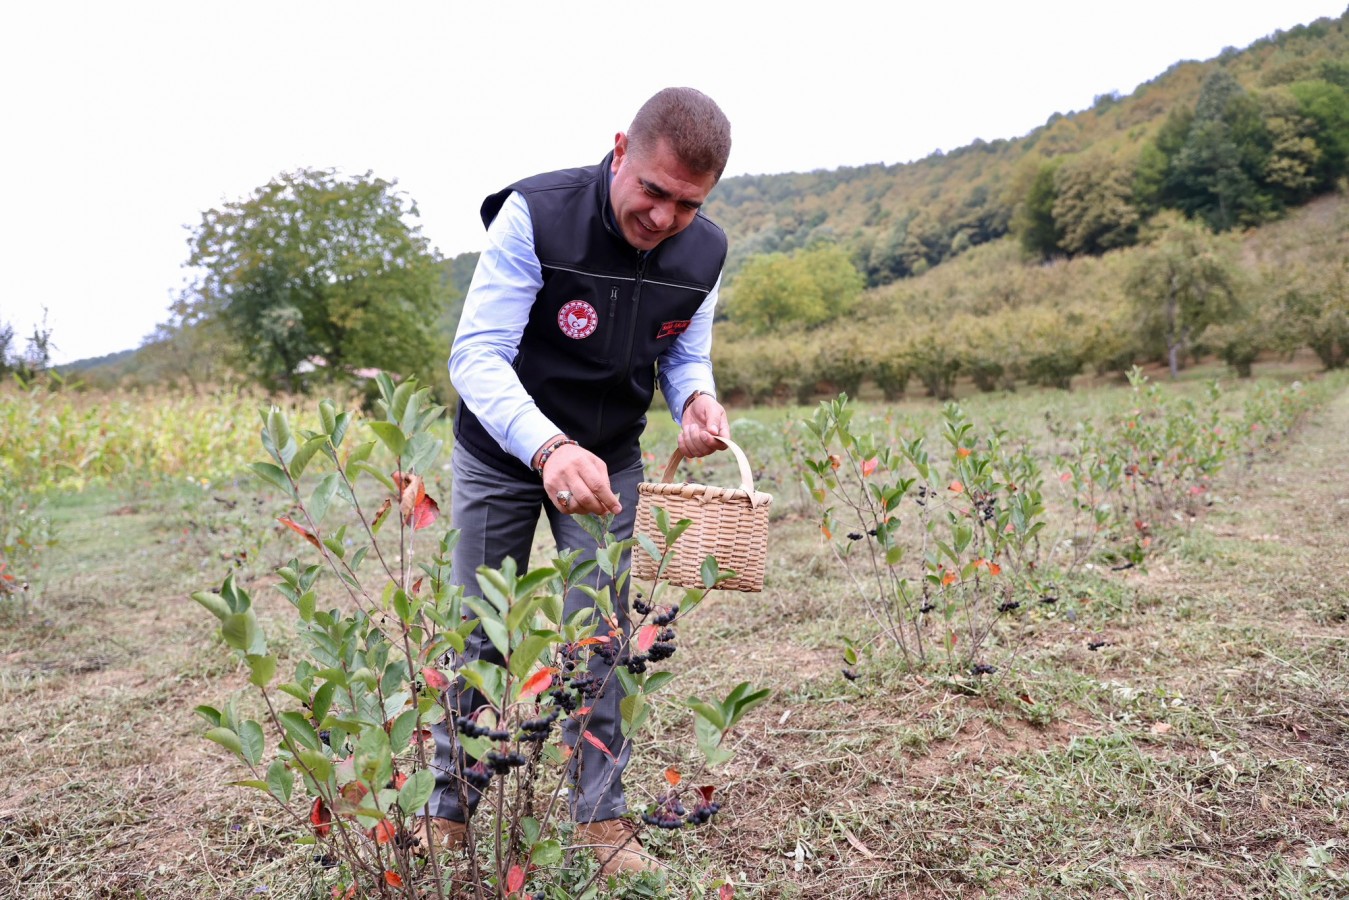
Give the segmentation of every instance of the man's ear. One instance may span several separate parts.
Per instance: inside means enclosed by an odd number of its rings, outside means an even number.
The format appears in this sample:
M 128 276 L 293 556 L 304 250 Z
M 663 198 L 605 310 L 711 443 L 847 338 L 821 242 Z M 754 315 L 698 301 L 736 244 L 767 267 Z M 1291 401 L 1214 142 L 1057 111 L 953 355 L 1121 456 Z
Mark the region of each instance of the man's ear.
M 622 132 L 618 132 L 615 136 L 615 141 L 613 159 L 611 165 L 611 171 L 616 173 L 622 161 L 627 154 L 628 144 L 626 134 Z

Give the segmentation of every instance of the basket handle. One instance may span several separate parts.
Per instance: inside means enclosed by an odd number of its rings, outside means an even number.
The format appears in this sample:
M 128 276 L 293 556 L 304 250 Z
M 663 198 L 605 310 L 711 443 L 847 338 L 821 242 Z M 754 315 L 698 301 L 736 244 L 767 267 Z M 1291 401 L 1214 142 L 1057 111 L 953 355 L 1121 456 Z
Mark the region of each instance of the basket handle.
M 741 482 L 741 489 L 745 491 L 749 498 L 752 507 L 758 506 L 758 501 L 753 484 L 753 477 L 749 462 L 742 449 L 728 437 L 713 435 L 714 439 L 722 443 L 731 450 L 737 461 L 740 470 Z M 681 450 L 676 446 L 665 471 L 662 477 L 662 483 L 672 483 L 678 466 L 685 458 Z

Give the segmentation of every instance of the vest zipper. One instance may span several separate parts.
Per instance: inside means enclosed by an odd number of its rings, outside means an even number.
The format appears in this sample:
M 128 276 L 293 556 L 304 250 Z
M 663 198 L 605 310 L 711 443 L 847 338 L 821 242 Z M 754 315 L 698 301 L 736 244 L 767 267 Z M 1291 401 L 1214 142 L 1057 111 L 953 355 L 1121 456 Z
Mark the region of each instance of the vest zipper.
M 629 331 L 627 337 L 626 350 L 622 372 L 622 378 L 631 379 L 631 368 L 635 342 L 635 336 L 638 320 L 638 308 L 646 264 L 649 254 L 638 251 L 638 259 L 632 294 Z M 599 406 L 597 421 L 597 433 L 603 433 L 604 405 L 602 401 Z

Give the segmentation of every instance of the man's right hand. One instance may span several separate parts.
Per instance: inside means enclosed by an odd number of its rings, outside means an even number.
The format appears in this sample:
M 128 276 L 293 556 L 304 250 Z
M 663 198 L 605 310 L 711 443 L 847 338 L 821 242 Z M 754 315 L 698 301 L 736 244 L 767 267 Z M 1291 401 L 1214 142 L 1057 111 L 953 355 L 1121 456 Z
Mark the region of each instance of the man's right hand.
M 623 507 L 612 491 L 606 464 L 597 456 L 576 444 L 565 444 L 551 453 L 543 467 L 543 485 L 549 500 L 561 511 L 568 514 L 589 513 L 599 515 L 620 513 Z

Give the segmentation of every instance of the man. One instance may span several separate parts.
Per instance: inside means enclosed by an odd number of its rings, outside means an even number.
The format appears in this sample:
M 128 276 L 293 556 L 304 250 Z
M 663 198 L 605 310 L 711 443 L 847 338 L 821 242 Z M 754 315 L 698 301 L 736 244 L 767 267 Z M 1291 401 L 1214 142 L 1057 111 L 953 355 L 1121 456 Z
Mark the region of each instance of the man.
M 481 213 L 490 240 L 478 263 L 449 360 L 450 377 L 460 395 L 453 455 L 453 522 L 461 534 L 454 558 L 454 581 L 476 595 L 478 566 L 498 567 L 508 555 L 525 569 L 540 511 L 544 510 L 559 549 L 579 549 L 592 556 L 596 545 L 572 514 L 614 515 L 612 532 L 621 539 L 632 535 L 642 463 L 639 442 L 657 379 L 672 415 L 682 427 L 677 444 L 686 457 L 702 457 L 722 447 L 715 436 L 729 434 L 725 410 L 716 399 L 710 360 L 711 327 L 726 250 L 726 235 L 699 210 L 724 170 L 730 147 L 730 125 L 713 100 L 690 88 L 669 88 L 647 101 L 600 165 L 547 173 L 522 180 L 484 200 Z M 627 813 L 620 776 L 632 750 L 621 732 L 619 679 L 609 677 L 603 695 L 592 703 L 586 729 L 609 749 L 609 754 L 577 738 L 575 727 L 564 733 L 573 750 L 571 812 L 578 825 L 574 842 L 596 847 L 606 873 L 649 867 Z M 418 828 L 424 841 L 452 847 L 463 842 L 465 818 L 448 726 L 435 728 L 437 788 L 429 804 L 433 817 Z M 482 702 L 472 691 L 451 693 L 451 708 L 469 714 Z M 496 653 L 479 629 L 468 644 L 467 659 Z M 574 591 L 565 599 L 566 615 L 594 605 L 582 591 Z M 628 628 L 626 593 L 614 598 L 623 627 Z M 608 668 L 597 658 L 591 668 L 602 681 Z M 478 795 L 468 789 L 470 814 Z

